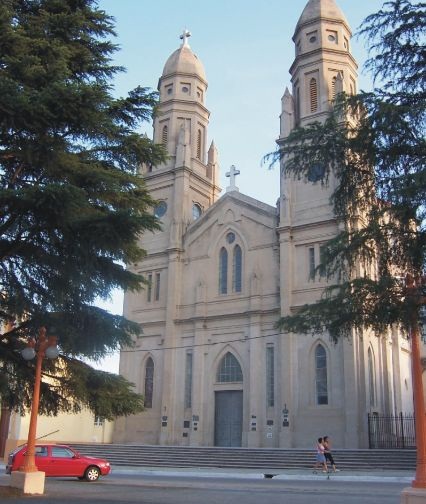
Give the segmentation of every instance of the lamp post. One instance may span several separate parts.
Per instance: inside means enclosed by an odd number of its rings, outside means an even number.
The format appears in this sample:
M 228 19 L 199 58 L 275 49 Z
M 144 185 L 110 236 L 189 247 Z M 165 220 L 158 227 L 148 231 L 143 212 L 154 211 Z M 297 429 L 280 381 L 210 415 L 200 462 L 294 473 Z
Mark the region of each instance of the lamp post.
M 412 368 L 414 411 L 415 421 L 416 441 L 417 453 L 415 478 L 412 482 L 412 488 L 405 489 L 402 494 L 402 502 L 406 504 L 420 502 L 418 498 L 426 498 L 426 416 L 422 377 L 422 367 L 420 351 L 420 345 L 419 312 L 426 303 L 426 297 L 422 292 L 423 286 L 426 285 L 426 276 L 423 276 L 415 278 L 411 275 L 406 275 L 406 292 L 411 301 L 410 329 L 410 333 L 412 349 Z
M 44 472 L 38 471 L 35 461 L 35 453 L 36 433 L 40 396 L 42 362 L 44 358 L 54 359 L 58 357 L 59 353 L 56 336 L 47 336 L 47 332 L 45 327 L 40 327 L 37 339 L 30 340 L 27 346 L 21 353 L 23 358 L 28 361 L 36 358 L 35 374 L 33 394 L 30 416 L 30 420 L 26 453 L 23 466 L 19 468 L 19 471 L 12 473 L 13 479 L 10 485 L 23 489 L 24 493 L 35 493 L 39 494 L 44 492 Z

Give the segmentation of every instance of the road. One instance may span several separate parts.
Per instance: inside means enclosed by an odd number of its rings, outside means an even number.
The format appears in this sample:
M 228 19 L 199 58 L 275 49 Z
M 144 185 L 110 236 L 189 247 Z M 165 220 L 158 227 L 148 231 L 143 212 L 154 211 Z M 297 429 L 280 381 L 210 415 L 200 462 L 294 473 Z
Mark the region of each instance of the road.
M 399 504 L 401 491 L 408 484 L 382 481 L 378 482 L 352 481 L 338 481 L 338 478 L 328 480 L 320 476 L 315 480 L 246 479 L 229 477 L 207 478 L 192 476 L 150 476 L 134 474 L 113 474 L 95 483 L 82 482 L 75 479 L 47 479 L 44 496 L 31 496 L 31 504 L 47 503 L 76 504 L 80 503 L 129 504 L 137 503 L 146 504 L 297 504 L 311 504 L 318 501 L 335 504 Z M 28 496 L 10 499 L 13 504 L 28 504 Z M 8 476 L 0 475 L 0 485 L 8 485 Z

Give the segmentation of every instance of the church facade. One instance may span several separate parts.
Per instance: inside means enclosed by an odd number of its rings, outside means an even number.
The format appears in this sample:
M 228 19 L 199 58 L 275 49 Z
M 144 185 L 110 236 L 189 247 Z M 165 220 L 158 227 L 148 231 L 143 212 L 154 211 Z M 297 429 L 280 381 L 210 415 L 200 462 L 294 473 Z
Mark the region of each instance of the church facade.
M 158 202 L 155 212 L 162 222 L 162 231 L 142 236 L 140 245 L 148 253 L 141 263 L 129 266 L 146 277 L 149 283 L 142 293 L 125 293 L 124 316 L 141 324 L 143 332 L 132 347 L 121 350 L 120 373 L 136 385 L 136 390 L 145 395 L 146 410 L 141 414 L 116 420 L 113 442 L 206 446 L 283 447 L 311 447 L 316 438 L 326 433 L 332 434 L 335 447 L 359 448 L 368 447 L 367 414 L 412 412 L 412 397 L 409 342 L 395 329 L 378 337 L 366 331 L 334 344 L 326 334 L 316 338 L 306 335 L 280 333 L 275 326 L 279 317 L 294 312 L 300 306 L 319 298 L 326 281 L 315 273 L 323 244 L 337 233 L 338 225 L 329 202 L 334 180 L 323 188 L 316 166 L 305 180 L 281 177 L 279 199 L 276 208 L 239 192 L 235 184 L 236 168 L 229 168 L 230 185 L 220 197 L 218 155 L 213 142 L 207 149 L 209 112 L 206 106 L 207 80 L 203 65 L 190 48 L 184 32 L 181 46 L 168 58 L 159 81 L 160 104 L 154 123 L 154 141 L 165 145 L 170 157 L 164 165 L 143 167 L 147 187 Z M 351 32 L 348 22 L 334 0 L 309 0 L 298 22 L 294 33 L 295 59 L 291 69 L 291 93 L 287 88 L 282 99 L 279 142 L 296 126 L 324 120 L 338 91 L 357 92 L 357 65 L 350 51 Z

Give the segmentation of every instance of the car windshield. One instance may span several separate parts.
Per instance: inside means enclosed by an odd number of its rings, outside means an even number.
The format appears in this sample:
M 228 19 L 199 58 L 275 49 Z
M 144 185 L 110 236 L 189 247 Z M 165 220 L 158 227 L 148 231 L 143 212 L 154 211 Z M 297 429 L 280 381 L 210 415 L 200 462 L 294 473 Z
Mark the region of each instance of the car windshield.
M 22 449 L 23 449 L 24 446 L 22 445 L 19 446 L 13 449 L 10 453 L 12 455 L 14 455 Z

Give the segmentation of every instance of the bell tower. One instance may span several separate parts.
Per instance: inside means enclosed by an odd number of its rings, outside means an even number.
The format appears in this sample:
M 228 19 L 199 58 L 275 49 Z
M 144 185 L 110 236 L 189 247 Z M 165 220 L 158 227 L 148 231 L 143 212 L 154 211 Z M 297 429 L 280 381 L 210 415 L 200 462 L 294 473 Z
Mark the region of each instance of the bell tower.
M 329 114 L 335 98 L 342 91 L 354 95 L 357 91 L 357 64 L 350 51 L 351 30 L 343 13 L 334 0 L 309 0 L 298 21 L 293 38 L 295 46 L 295 59 L 290 69 L 291 79 L 291 92 L 287 88 L 282 98 L 282 110 L 280 118 L 280 135 L 277 143 L 287 138 L 295 127 L 304 127 L 310 123 L 325 121 Z M 331 178 L 326 188 L 320 182 L 325 167 L 318 165 L 311 167 L 305 179 L 297 180 L 284 174 L 281 177 L 281 224 L 305 224 L 333 217 L 329 201 L 334 182 Z
M 280 134 L 277 142 L 280 147 L 296 127 L 304 127 L 315 122 L 322 123 L 328 118 L 334 104 L 334 98 L 339 92 L 356 93 L 357 65 L 350 52 L 351 30 L 344 15 L 334 0 L 309 0 L 306 5 L 297 23 L 294 34 L 295 59 L 290 69 L 291 87 L 286 89 L 281 101 Z M 281 160 L 280 192 L 280 219 L 278 229 L 280 248 L 280 307 L 281 317 L 294 313 L 301 305 L 313 303 L 318 300 L 327 285 L 327 278 L 318 272 L 317 267 L 321 262 L 325 244 L 337 234 L 339 229 L 330 197 L 337 185 L 332 173 L 324 183 L 323 178 L 326 167 L 318 163 L 308 167 L 306 173 L 299 177 L 285 171 L 286 158 Z M 300 355 L 306 350 L 298 334 L 282 335 L 290 348 L 295 348 L 294 353 L 283 354 L 281 367 L 297 374 L 300 361 L 294 359 L 294 355 Z M 283 378 L 282 402 L 288 404 L 290 410 L 300 408 L 300 395 L 295 394 L 290 381 Z M 282 431 L 280 442 L 281 446 L 290 446 L 289 431 Z M 348 351 L 347 362 L 353 362 Z M 353 430 L 357 431 L 354 423 Z
M 154 120 L 154 142 L 163 145 L 168 155 L 166 161 L 159 166 L 142 166 L 146 186 L 151 195 L 157 202 L 154 212 L 161 222 L 162 229 L 152 233 L 146 233 L 141 236 L 140 245 L 147 253 L 139 264 L 129 266 L 145 277 L 148 283 L 142 292 L 126 291 L 124 301 L 124 314 L 127 318 L 138 321 L 143 327 L 144 337 L 135 342 L 140 352 L 145 346 L 154 348 L 177 347 L 179 340 L 179 327 L 176 321 L 180 316 L 183 288 L 185 284 L 184 259 L 186 230 L 219 198 L 219 170 L 217 150 L 213 142 L 207 150 L 208 125 L 210 113 L 206 106 L 207 81 L 203 65 L 188 44 L 189 33 L 186 29 L 181 36 L 181 45 L 167 60 L 158 83 L 159 101 Z M 141 368 L 135 363 L 140 354 L 122 354 L 119 368 L 141 387 L 138 391 L 153 399 L 150 407 L 144 414 L 145 437 L 152 443 L 171 444 L 181 433 L 181 424 L 177 422 L 176 412 L 179 407 L 179 384 L 176 380 L 179 363 L 176 352 L 157 352 L 142 354 L 151 359 L 149 367 L 144 360 Z M 147 389 L 147 383 L 154 383 L 153 388 Z
M 286 139 L 296 127 L 305 127 L 311 123 L 325 121 L 331 112 L 335 96 L 342 91 L 352 94 L 357 92 L 357 65 L 350 51 L 351 30 L 344 15 L 334 0 L 309 0 L 306 5 L 298 21 L 293 38 L 295 49 L 295 59 L 290 69 L 291 79 L 291 89 L 286 89 L 281 101 L 280 130 L 278 145 Z M 281 161 L 280 194 L 280 220 L 278 230 L 280 238 L 280 264 L 288 266 L 281 268 L 281 312 L 283 316 L 291 313 L 292 309 L 300 303 L 298 292 L 305 292 L 304 303 L 314 301 L 325 286 L 325 278 L 318 276 L 316 268 L 320 262 L 324 244 L 336 234 L 338 229 L 330 197 L 337 182 L 331 173 L 326 183 L 322 181 L 325 167 L 318 163 L 309 167 L 305 176 L 298 177 L 285 172 L 285 158 Z M 288 267 L 293 270 L 293 275 L 287 274 Z
M 169 157 L 163 165 L 143 168 L 147 186 L 152 196 L 160 202 L 156 210 L 163 223 L 163 237 L 161 245 L 166 248 L 180 247 L 183 234 L 187 226 L 217 200 L 220 190 L 218 186 L 219 172 L 217 151 L 213 143 L 207 151 L 208 126 L 210 113 L 205 104 L 208 85 L 203 65 L 190 48 L 188 41 L 190 34 L 186 29 L 181 36 L 181 46 L 169 56 L 166 62 L 158 84 L 160 99 L 154 122 L 154 142 L 163 144 Z M 144 248 L 149 250 L 149 245 L 144 241 Z

